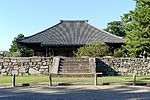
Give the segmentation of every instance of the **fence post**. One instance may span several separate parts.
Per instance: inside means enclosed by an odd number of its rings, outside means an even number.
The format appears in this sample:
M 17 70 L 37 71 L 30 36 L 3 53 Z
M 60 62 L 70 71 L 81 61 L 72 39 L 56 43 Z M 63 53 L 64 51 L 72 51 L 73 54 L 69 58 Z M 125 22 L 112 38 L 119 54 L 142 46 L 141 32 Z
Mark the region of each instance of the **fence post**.
M 15 74 L 13 74 L 12 81 L 12 86 L 15 87 Z
M 95 87 L 97 84 L 97 74 L 95 74 L 94 83 Z
M 52 86 L 52 77 L 50 73 L 49 76 L 49 85 Z
M 134 71 L 133 76 L 133 85 L 135 85 L 136 81 L 136 73 Z

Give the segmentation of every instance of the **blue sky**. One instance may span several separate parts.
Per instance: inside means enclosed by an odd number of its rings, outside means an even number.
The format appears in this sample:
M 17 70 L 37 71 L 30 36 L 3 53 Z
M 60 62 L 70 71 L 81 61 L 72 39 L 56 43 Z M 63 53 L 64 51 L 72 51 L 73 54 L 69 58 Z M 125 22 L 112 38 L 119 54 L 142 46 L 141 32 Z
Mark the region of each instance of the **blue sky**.
M 129 10 L 133 10 L 135 7 L 135 2 L 132 0 L 0 0 L 0 50 L 9 50 L 11 44 L 14 37 L 21 33 L 25 35 L 25 36 L 29 36 L 48 28 L 56 24 L 61 20 L 89 20 L 89 23 L 98 28 L 102 29 L 106 28 L 107 23 L 112 21 L 119 20 L 120 20 L 122 15 L 125 13 L 129 12 Z

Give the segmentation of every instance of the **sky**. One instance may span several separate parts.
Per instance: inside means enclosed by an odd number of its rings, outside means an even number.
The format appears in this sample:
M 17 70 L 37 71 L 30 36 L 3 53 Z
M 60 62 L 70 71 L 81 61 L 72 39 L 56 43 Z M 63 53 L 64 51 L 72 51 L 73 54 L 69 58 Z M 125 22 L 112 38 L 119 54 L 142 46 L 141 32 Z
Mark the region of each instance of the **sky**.
M 108 26 L 107 25 L 108 22 L 121 20 L 121 16 L 125 13 L 127 13 L 131 10 L 134 10 L 135 6 L 135 1 L 131 0 L 0 0 L 0 51 L 3 50 L 9 50 L 11 44 L 12 45 L 13 38 L 18 36 L 17 35 L 21 33 L 26 36 L 29 36 L 35 34 L 48 28 L 60 22 L 60 20 L 88 20 L 88 24 L 89 23 L 96 27 L 100 29 L 104 29 Z

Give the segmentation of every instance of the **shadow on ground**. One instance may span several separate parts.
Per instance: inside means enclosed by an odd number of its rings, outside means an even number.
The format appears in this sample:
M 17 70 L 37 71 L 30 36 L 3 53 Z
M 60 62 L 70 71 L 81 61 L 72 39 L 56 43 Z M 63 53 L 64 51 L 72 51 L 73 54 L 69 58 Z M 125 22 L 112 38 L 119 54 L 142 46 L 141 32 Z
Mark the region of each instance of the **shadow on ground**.
M 0 88 L 0 100 L 149 100 L 150 98 L 150 87 L 138 86 L 90 86 L 86 85 L 88 86 L 66 86 L 48 87 L 49 86 L 41 87 L 19 87 L 11 88 L 13 87 L 4 88 Z

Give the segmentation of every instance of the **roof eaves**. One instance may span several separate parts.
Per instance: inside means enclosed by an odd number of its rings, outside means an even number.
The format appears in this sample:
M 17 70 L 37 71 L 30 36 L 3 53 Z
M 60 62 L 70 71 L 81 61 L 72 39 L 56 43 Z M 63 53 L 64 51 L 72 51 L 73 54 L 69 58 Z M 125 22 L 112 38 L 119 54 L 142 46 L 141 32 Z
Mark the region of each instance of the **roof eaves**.
M 120 37 L 112 34 L 108 32 L 98 28 L 86 22 L 87 24 L 94 28 L 96 28 L 96 29 L 106 33 L 114 37 L 116 37 L 122 39 L 124 38 L 122 37 Z
M 42 31 L 30 36 L 22 38 L 23 39 L 20 39 L 20 41 L 30 38 L 37 35 L 42 33 L 58 25 L 62 23 L 63 22 L 59 22 L 59 23 L 53 26 Z M 19 39 L 18 40 L 17 38 L 17 42 L 20 42 L 18 41 Z M 33 43 L 32 41 L 31 43 Z
M 41 46 L 83 46 L 87 44 L 85 44 L 41 44 Z

